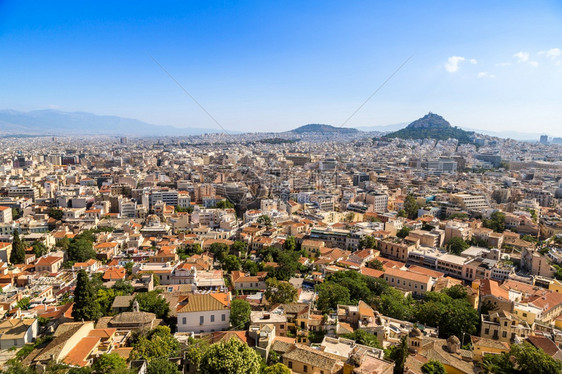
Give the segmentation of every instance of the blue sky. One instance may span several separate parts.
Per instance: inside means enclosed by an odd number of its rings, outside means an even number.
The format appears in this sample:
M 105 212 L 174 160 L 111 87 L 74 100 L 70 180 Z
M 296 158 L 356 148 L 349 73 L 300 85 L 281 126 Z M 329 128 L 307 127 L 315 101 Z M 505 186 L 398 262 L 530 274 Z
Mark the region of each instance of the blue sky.
M 347 125 L 351 127 L 383 125 L 411 121 L 430 111 L 441 114 L 454 125 L 477 129 L 541 132 L 562 137 L 562 2 L 558 1 L 314 1 L 166 1 L 150 2 L 136 1 L 88 2 L 0 1 L 0 109 L 30 110 L 52 108 L 132 117 L 152 123 L 188 127 L 215 128 L 216 124 L 151 60 L 153 55 L 226 129 L 249 131 L 284 130 L 308 123 L 325 123 L 339 126 L 408 56 L 414 56 Z

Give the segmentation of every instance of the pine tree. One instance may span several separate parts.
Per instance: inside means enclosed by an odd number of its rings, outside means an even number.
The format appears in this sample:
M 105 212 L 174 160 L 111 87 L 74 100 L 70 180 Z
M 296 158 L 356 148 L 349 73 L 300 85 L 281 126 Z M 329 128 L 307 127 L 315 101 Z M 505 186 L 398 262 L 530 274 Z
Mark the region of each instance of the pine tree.
M 19 236 L 19 232 L 16 230 L 14 230 L 13 235 L 13 239 L 12 250 L 10 256 L 10 263 L 15 264 L 20 264 L 25 263 L 25 246 L 23 242 L 21 240 Z
M 96 291 L 87 274 L 83 269 L 78 274 L 76 287 L 74 293 L 74 303 L 72 315 L 75 321 L 90 321 L 95 320 L 101 316 L 100 307 L 96 299 Z

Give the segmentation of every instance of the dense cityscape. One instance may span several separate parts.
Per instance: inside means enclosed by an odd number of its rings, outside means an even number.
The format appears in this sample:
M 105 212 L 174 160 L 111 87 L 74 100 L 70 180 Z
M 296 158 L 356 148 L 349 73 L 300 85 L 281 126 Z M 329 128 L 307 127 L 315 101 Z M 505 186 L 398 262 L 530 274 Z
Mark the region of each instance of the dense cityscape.
M 394 134 L 371 133 L 312 124 L 284 133 L 215 134 L 173 138 L 35 136 L 2 138 L 0 204 L 1 313 L 0 338 L 2 371 L 8 373 L 326 373 L 450 373 L 559 372 L 562 365 L 562 148 L 545 137 L 539 142 L 521 142 L 466 132 L 466 143 L 455 139 L 409 139 L 403 131 L 449 127 L 444 118 L 431 113 Z
M 375 1 L 299 0 L 31 1 L 0 0 L 0 374 L 562 374 L 562 44 L 562 4 L 561 0 L 511 1 Z

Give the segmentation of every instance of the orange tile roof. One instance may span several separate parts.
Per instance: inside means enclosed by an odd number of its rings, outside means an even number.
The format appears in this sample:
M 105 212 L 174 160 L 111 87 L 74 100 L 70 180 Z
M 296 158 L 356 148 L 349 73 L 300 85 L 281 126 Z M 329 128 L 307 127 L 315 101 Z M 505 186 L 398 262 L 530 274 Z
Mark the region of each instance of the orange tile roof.
M 186 299 L 183 300 L 187 302 L 185 303 L 182 302 L 177 308 L 177 313 L 183 313 L 220 310 L 225 310 L 229 308 L 228 295 L 224 293 L 212 293 L 210 294 L 194 294 L 188 295 Z
M 385 275 L 387 275 L 418 282 L 426 284 L 430 281 L 430 277 L 426 275 L 402 270 L 393 268 L 389 268 L 385 270 Z
M 93 337 L 98 337 L 102 339 L 106 339 L 112 337 L 117 332 L 116 328 L 107 328 L 105 329 L 94 329 L 89 332 L 88 336 Z
M 430 269 L 414 265 L 408 268 L 408 272 L 409 271 L 421 274 L 427 275 L 434 278 L 440 278 L 444 276 L 444 273 Z
M 489 295 L 506 300 L 509 300 L 509 291 L 499 286 L 499 283 L 496 281 L 488 279 L 482 279 L 480 282 L 480 293 L 482 296 Z
M 83 367 L 88 365 L 87 359 L 92 352 L 97 346 L 100 342 L 100 338 L 88 336 L 81 339 L 67 355 L 64 359 L 63 362 L 70 365 Z
M 58 262 L 58 261 L 62 261 L 64 259 L 61 257 L 52 256 L 48 256 L 46 257 L 41 257 L 37 262 L 35 265 L 38 266 L 49 266 L 54 264 Z

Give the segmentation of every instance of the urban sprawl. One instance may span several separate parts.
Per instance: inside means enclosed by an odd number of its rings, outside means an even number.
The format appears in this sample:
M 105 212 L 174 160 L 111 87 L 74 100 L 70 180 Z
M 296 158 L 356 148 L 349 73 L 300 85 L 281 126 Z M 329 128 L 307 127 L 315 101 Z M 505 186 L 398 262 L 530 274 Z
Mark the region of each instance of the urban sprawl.
M 524 142 L 472 134 L 471 141 L 385 138 L 375 133 L 221 134 L 171 138 L 37 136 L 0 138 L 0 369 L 4 373 L 241 373 L 358 374 L 379 373 L 562 373 L 562 146 L 542 137 L 541 142 Z

